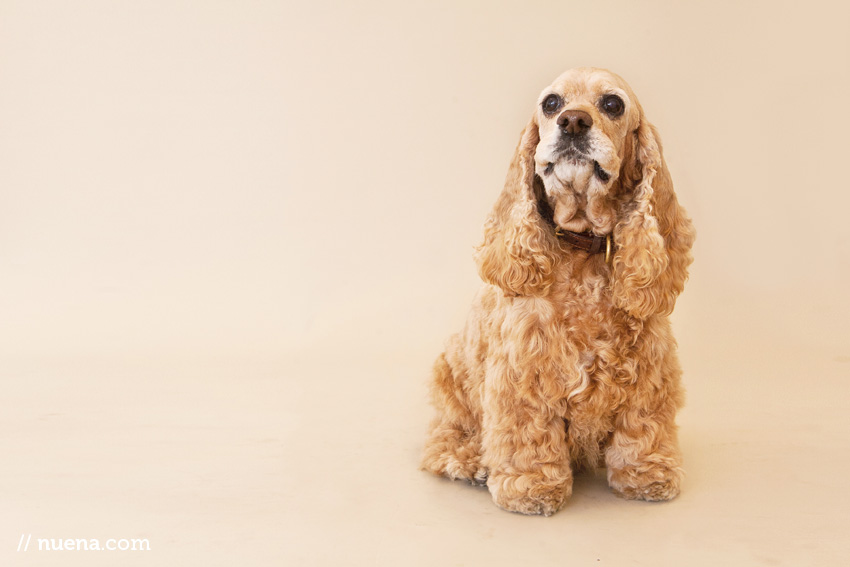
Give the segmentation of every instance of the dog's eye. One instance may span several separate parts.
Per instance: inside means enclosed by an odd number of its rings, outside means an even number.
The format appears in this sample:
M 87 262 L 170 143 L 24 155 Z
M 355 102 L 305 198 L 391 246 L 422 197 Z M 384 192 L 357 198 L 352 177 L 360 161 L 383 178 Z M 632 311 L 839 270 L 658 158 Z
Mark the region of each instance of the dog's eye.
M 550 94 L 542 102 L 541 106 L 545 114 L 550 115 L 557 111 L 561 107 L 563 102 L 560 96 L 554 94 Z
M 600 100 L 599 105 L 600 109 L 612 118 L 617 118 L 623 114 L 625 106 L 623 100 L 617 95 L 610 94 L 603 96 Z

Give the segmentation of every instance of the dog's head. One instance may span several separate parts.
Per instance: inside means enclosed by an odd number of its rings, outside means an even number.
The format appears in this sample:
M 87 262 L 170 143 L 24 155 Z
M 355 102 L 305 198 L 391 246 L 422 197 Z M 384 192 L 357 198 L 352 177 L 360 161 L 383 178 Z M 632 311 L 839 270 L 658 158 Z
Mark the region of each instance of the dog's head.
M 535 172 L 542 181 L 547 201 L 554 211 L 554 221 L 561 228 L 576 232 L 592 231 L 599 236 L 613 232 L 616 215 L 616 203 L 613 198 L 622 163 L 626 157 L 629 134 L 640 126 L 641 110 L 631 90 L 623 80 L 610 72 L 593 69 L 573 69 L 563 74 L 541 93 L 534 118 L 537 125 L 540 140 L 534 154 Z
M 601 255 L 587 260 L 598 264 L 599 272 L 609 274 L 614 301 L 634 316 L 642 317 L 671 311 L 686 278 L 694 232 L 688 218 L 677 202 L 656 131 L 646 119 L 640 105 L 628 84 L 615 74 L 600 69 L 580 68 L 565 72 L 542 92 L 531 120 L 521 136 L 504 189 L 486 225 L 485 240 L 477 253 L 481 277 L 512 295 L 545 295 L 553 282 L 559 262 L 571 254 L 582 254 L 559 241 L 555 228 L 612 237 L 616 249 L 609 267 Z

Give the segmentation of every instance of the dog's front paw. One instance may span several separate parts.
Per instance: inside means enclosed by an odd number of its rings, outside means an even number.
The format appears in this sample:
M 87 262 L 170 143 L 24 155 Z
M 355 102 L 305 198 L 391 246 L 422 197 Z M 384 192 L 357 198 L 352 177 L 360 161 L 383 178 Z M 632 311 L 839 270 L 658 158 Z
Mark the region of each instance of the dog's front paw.
M 628 467 L 621 469 L 608 469 L 608 482 L 610 487 L 620 496 L 627 499 L 653 501 L 664 501 L 674 499 L 680 492 L 680 487 L 683 475 L 682 469 L 678 467 L 670 467 L 662 465 L 646 465 L 639 467 Z
M 491 474 L 487 480 L 487 485 L 494 501 L 501 509 L 524 514 L 550 516 L 559 510 L 566 502 L 570 496 L 572 489 L 571 478 L 554 481 L 542 478 L 539 474 L 518 475 L 496 474 Z

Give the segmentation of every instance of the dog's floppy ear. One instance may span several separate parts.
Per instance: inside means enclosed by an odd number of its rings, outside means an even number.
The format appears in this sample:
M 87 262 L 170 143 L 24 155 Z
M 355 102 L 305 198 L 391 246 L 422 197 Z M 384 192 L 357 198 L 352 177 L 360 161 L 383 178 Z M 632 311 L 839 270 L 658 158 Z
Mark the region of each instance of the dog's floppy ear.
M 485 225 L 484 242 L 478 247 L 476 257 L 480 275 L 484 281 L 499 286 L 509 295 L 546 295 L 551 284 L 557 258 L 555 251 L 558 245 L 554 231 L 547 229 L 539 213 L 535 191 L 535 171 L 534 156 L 539 140 L 537 120 L 533 119 L 523 131 L 509 170 L 504 188 Z
M 613 258 L 612 290 L 615 303 L 635 317 L 646 318 L 654 314 L 670 314 L 687 278 L 687 269 L 693 259 L 690 252 L 695 236 L 695 231 L 684 210 L 678 203 L 663 155 L 660 140 L 656 130 L 645 118 L 641 110 L 641 121 L 628 144 L 623 174 L 624 180 L 633 186 L 633 195 L 614 230 L 614 240 L 618 248 Z

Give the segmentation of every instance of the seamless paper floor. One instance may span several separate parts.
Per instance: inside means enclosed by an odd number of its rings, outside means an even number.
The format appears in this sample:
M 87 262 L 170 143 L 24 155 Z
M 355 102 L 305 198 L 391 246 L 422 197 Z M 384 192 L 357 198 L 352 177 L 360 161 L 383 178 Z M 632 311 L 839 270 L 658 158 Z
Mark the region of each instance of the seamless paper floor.
M 608 490 L 603 474 L 578 476 L 569 506 L 551 518 L 519 516 L 496 509 L 485 489 L 435 478 L 417 469 L 429 409 L 425 402 L 425 382 L 431 353 L 312 353 L 274 360 L 64 360 L 6 365 L 6 404 L 0 448 L 7 457 L 3 472 L 4 512 L 2 518 L 4 564 L 53 565 L 249 564 L 344 565 L 509 565 L 531 560 L 539 564 L 694 565 L 838 565 L 846 561 L 850 495 L 841 472 L 849 466 L 847 403 L 849 356 L 828 342 L 796 343 L 743 324 L 720 336 L 708 321 L 703 328 L 678 326 L 689 401 L 679 420 L 688 476 L 682 495 L 671 503 L 653 504 L 620 500 Z M 150 552 L 15 552 L 22 533 L 37 538 L 146 538 Z M 770 389 L 758 381 L 769 375 Z

